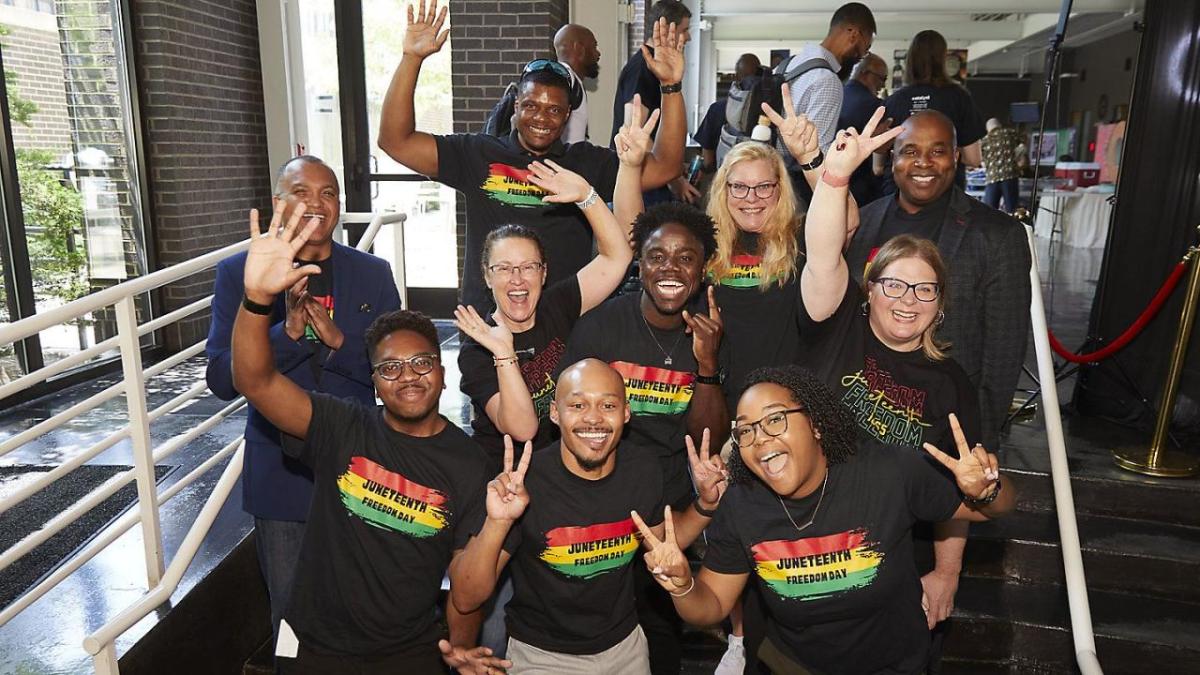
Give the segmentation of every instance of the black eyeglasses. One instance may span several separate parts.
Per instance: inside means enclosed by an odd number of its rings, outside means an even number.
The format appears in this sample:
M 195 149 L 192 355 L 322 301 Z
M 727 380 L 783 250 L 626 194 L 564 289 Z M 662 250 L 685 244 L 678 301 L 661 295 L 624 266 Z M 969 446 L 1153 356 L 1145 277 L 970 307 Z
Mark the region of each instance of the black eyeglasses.
M 523 76 L 529 74 L 548 70 L 570 81 L 571 77 L 570 73 L 564 65 L 556 61 L 545 59 L 537 59 L 527 63 L 523 70 Z
M 902 298 L 911 287 L 917 300 L 923 302 L 933 302 L 939 297 L 940 291 L 939 284 L 935 282 L 922 282 L 911 284 L 899 279 L 888 277 L 882 277 L 874 281 L 881 287 L 884 295 L 890 298 Z
M 396 359 L 384 361 L 372 366 L 372 373 L 379 375 L 383 380 L 394 381 L 401 377 L 406 365 L 418 376 L 426 375 L 432 371 L 440 357 L 433 354 L 419 354 L 407 359 Z
M 727 188 L 730 195 L 737 199 L 743 199 L 747 197 L 752 189 L 759 199 L 766 199 L 771 197 L 778 186 L 778 181 L 773 182 L 765 182 L 752 186 L 747 185 L 740 183 L 727 183 Z
M 775 437 L 779 436 L 787 431 L 787 414 L 805 412 L 805 407 L 796 407 L 798 408 L 786 409 L 772 412 L 752 423 L 736 425 L 732 430 L 732 439 L 735 446 L 739 448 L 751 446 L 755 441 L 757 436 L 757 430 L 761 429 L 767 436 Z

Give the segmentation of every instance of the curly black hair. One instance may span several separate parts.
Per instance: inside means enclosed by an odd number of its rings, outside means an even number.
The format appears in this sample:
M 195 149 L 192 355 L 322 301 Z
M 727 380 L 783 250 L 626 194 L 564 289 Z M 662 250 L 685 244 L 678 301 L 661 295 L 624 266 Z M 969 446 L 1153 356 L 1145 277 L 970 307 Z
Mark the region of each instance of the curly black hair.
M 406 310 L 396 310 L 378 316 L 369 326 L 364 336 L 369 358 L 374 362 L 374 353 L 377 346 L 386 336 L 398 331 L 410 331 L 424 338 L 429 344 L 431 353 L 440 356 L 440 341 L 438 337 L 437 330 L 430 318 L 421 312 Z
M 702 245 L 706 264 L 717 251 L 716 230 L 714 222 L 706 213 L 691 205 L 681 202 L 664 202 L 651 207 L 637 216 L 632 227 L 632 238 L 635 254 L 640 256 L 645 241 L 662 226 L 673 223 L 679 224 L 692 233 Z
M 854 419 L 849 409 L 837 400 L 834 394 L 817 376 L 807 369 L 795 365 L 759 368 L 746 377 L 743 393 L 752 386 L 762 383 L 778 384 L 788 390 L 795 403 L 804 409 L 814 430 L 821 434 L 819 443 L 828 463 L 832 465 L 842 463 L 855 452 L 856 436 Z M 729 468 L 732 482 L 747 482 L 758 479 L 742 461 L 739 451 L 734 451 L 730 458 Z

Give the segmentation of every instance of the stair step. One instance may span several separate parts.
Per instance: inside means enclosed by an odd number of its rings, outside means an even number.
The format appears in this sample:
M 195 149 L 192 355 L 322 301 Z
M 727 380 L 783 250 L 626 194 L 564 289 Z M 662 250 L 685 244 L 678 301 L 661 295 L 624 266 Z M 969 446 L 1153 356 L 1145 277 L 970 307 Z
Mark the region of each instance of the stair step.
M 1088 588 L 1149 595 L 1161 598 L 1200 603 L 1200 584 L 1195 583 L 1200 574 L 1200 528 L 1095 515 L 1079 515 L 1077 519 Z M 1065 583 L 1057 519 L 1053 512 L 1032 513 L 1017 511 L 1002 519 L 972 525 L 969 544 L 965 552 L 964 573 L 970 576 L 988 576 L 1058 584 Z
M 1048 584 L 1016 584 L 1000 579 L 966 577 L 960 583 L 953 622 L 946 639 L 946 659 L 1010 664 L 1023 672 L 1070 672 L 1074 670 L 1074 650 L 1070 631 L 1066 588 Z M 1154 671 L 1160 673 L 1193 672 L 1200 659 L 1200 604 L 1091 589 L 1089 597 L 1099 659 L 1106 672 L 1127 673 Z
M 1076 469 L 1076 461 L 1070 460 L 1072 493 L 1077 513 L 1109 516 L 1121 518 L 1171 523 L 1200 528 L 1200 509 L 1193 508 L 1200 500 L 1200 481 L 1190 480 L 1155 479 L 1126 472 L 1116 467 L 1091 467 L 1086 474 Z M 1028 471 L 1009 464 L 1004 470 L 1018 490 L 1018 509 L 1024 511 L 1054 511 L 1055 503 L 1052 481 L 1049 474 L 1038 471 Z

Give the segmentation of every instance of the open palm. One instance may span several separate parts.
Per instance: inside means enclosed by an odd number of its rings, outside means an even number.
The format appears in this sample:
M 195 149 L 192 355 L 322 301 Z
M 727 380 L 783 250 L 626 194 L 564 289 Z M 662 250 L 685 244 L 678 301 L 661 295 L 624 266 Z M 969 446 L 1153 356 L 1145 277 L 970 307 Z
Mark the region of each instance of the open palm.
M 681 82 L 684 72 L 684 46 L 686 42 L 686 34 L 678 31 L 675 23 L 668 24 L 666 18 L 661 18 L 654 25 L 650 44 L 653 48 L 653 53 L 643 44 L 642 51 L 647 67 L 654 76 L 663 84 L 673 84 Z
M 269 231 L 262 235 L 259 231 L 259 214 L 257 209 L 251 209 L 250 220 L 251 243 L 247 256 L 244 272 L 244 285 L 247 296 L 254 300 L 269 300 L 290 288 L 306 276 L 320 273 L 320 269 L 316 264 L 295 268 L 294 263 L 296 254 L 307 242 L 309 236 L 318 225 L 317 219 L 309 219 L 302 228 L 300 223 L 306 209 L 301 206 L 294 209 L 285 226 L 281 226 L 283 215 L 282 210 L 274 212 Z
M 441 30 L 447 16 L 447 7 L 442 7 L 439 12 L 437 5 L 437 0 L 431 0 L 427 11 L 426 0 L 420 0 L 419 8 L 414 17 L 414 7 L 411 3 L 407 8 L 407 27 L 403 43 L 403 53 L 423 58 L 438 52 L 443 46 L 449 35 L 449 29 Z

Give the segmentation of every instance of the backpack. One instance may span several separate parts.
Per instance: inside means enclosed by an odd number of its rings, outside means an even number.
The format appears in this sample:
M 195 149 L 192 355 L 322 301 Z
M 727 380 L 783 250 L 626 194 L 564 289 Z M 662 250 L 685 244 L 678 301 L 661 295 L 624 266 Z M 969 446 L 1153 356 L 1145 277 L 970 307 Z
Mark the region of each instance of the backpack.
M 791 59 L 781 62 L 770 74 L 749 76 L 731 84 L 726 101 L 726 124 L 722 126 L 720 141 L 716 150 L 718 166 L 722 163 L 726 154 L 737 144 L 748 139 L 762 112 L 761 104 L 765 102 L 782 114 L 783 105 L 781 87 L 785 83 L 790 83 L 809 71 L 822 68 L 834 71 L 826 59 L 818 57 L 803 62 L 788 70 Z M 772 145 L 776 144 L 776 130 L 772 128 Z
M 518 87 L 517 82 L 512 82 L 506 88 L 498 102 L 491 109 L 486 116 L 482 133 L 500 138 L 507 138 L 512 130 L 512 122 L 515 111 L 515 101 L 517 97 Z

